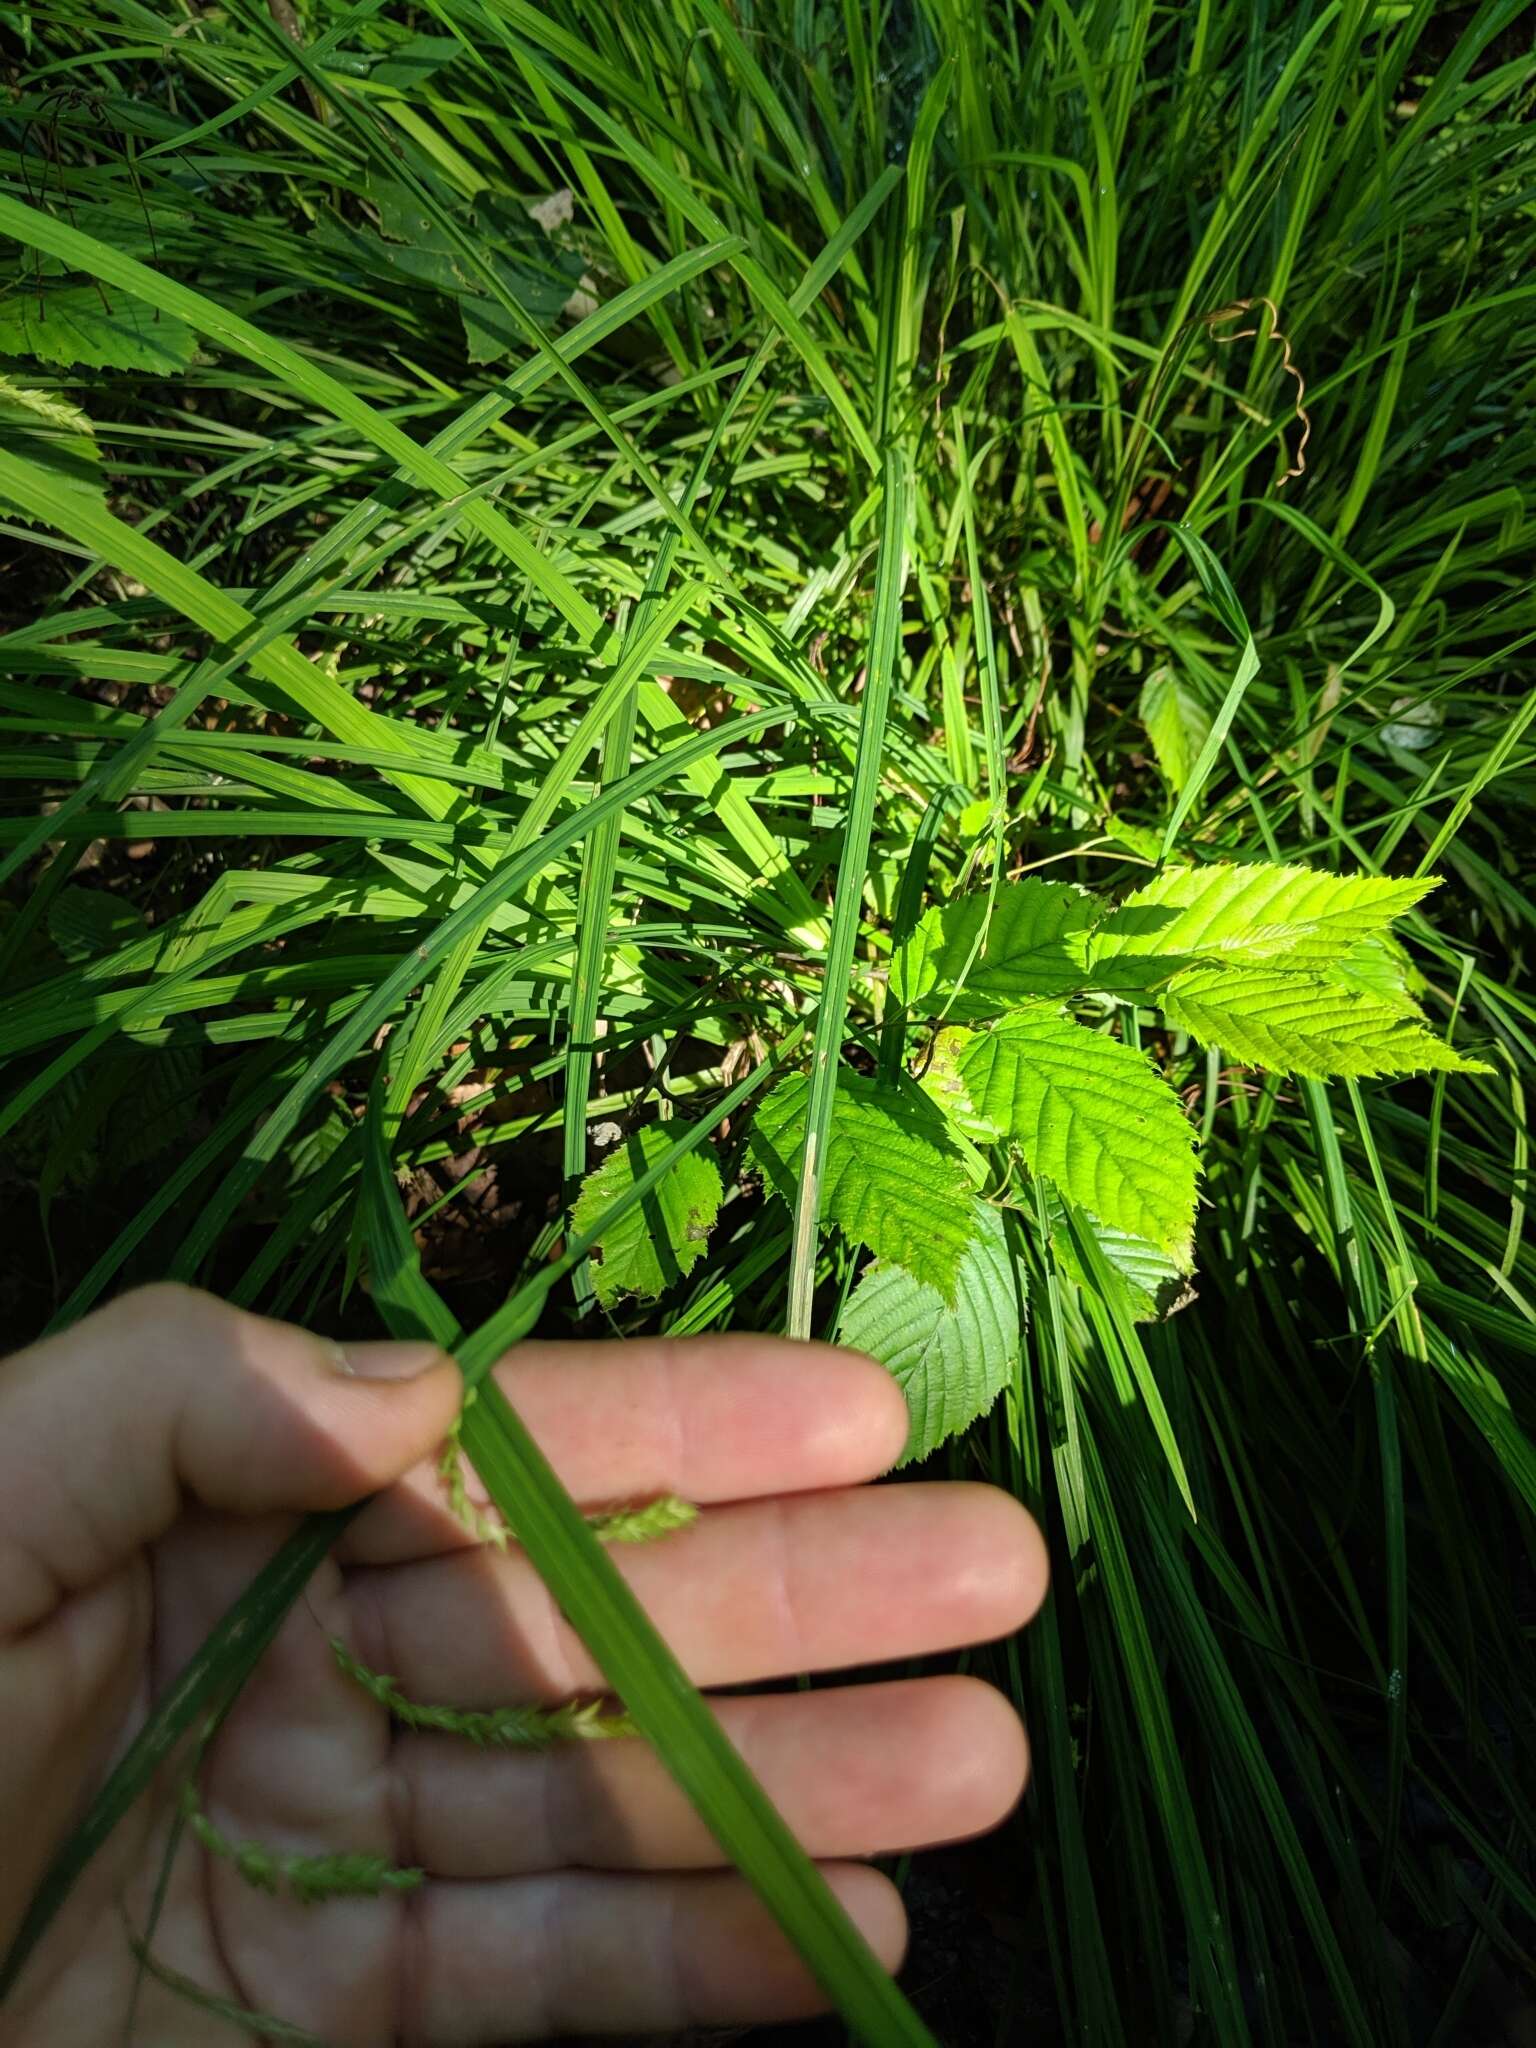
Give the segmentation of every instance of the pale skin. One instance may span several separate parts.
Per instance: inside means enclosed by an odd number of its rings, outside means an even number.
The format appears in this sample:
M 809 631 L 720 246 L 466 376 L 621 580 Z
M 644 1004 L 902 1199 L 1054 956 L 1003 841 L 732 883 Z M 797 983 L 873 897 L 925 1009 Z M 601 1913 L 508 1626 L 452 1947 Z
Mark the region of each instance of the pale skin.
M 593 2032 L 636 2033 L 812 2014 L 825 2000 L 646 1745 L 631 1739 L 506 1754 L 400 1729 L 333 1661 L 328 1633 L 416 1699 L 476 1708 L 602 1692 L 601 1677 L 523 1556 L 476 1546 L 446 1508 L 433 1460 L 460 1398 L 453 1364 L 422 1345 L 347 1348 L 178 1288 L 148 1288 L 0 1366 L 0 1949 L 89 1794 L 163 1688 L 301 1513 L 378 1493 L 319 1572 L 208 1754 L 200 1781 L 204 1808 L 226 1835 L 303 1855 L 366 1850 L 429 1873 L 418 1892 L 304 1907 L 257 1893 L 194 1843 L 182 1846 L 154 1941 L 158 1957 L 219 1995 L 296 2022 L 339 2048 L 469 2048 Z M 889 1376 L 859 1355 L 758 1337 L 523 1346 L 499 1367 L 500 1382 L 580 1504 L 593 1508 L 675 1492 L 705 1509 L 694 1528 L 612 1556 L 697 1682 L 708 1689 L 878 1664 L 1003 1636 L 1026 1623 L 1044 1594 L 1046 1567 L 1038 1532 L 1012 1499 L 980 1485 L 867 1487 L 901 1451 L 906 1409 Z M 896 1891 L 860 1858 L 983 1832 L 1013 1808 L 1026 1778 L 1025 1734 L 1000 1693 L 953 1676 L 718 1699 L 719 1718 L 888 1967 L 899 1965 L 906 1929 Z M 143 1926 L 174 1794 L 170 1783 L 123 1822 L 58 1919 L 0 2018 L 0 2048 L 83 2048 L 121 2039 L 135 1970 L 124 1925 Z M 250 2039 L 151 1983 L 143 1988 L 133 2040 L 168 2048 Z

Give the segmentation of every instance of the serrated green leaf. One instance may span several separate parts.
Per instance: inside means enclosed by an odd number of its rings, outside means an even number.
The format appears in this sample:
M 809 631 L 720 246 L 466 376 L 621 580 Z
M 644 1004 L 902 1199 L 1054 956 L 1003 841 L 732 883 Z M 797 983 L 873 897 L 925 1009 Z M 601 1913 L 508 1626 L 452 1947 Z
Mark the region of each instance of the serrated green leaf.
M 62 889 L 48 911 L 48 933 L 58 951 L 71 961 L 79 962 L 117 951 L 142 937 L 147 929 L 142 911 L 134 904 L 109 891 L 69 885 Z
M 556 320 L 576 289 L 585 268 L 579 255 L 551 253 L 544 261 L 515 265 L 497 262 L 498 278 L 511 297 L 540 325 L 548 327 Z M 460 299 L 459 306 L 470 361 L 477 365 L 497 360 L 529 345 L 512 314 L 491 296 L 468 296 Z
M 925 1057 L 919 1077 L 919 1085 L 937 1104 L 956 1130 L 974 1143 L 986 1144 L 998 1141 L 1003 1135 L 990 1121 L 978 1113 L 971 1099 L 961 1071 L 961 1061 L 975 1034 L 967 1028 L 945 1027 L 936 1033 Z
M 389 176 L 375 175 L 369 179 L 369 196 L 377 210 L 381 232 L 390 241 L 449 254 L 454 253 L 456 246 L 452 237 L 404 184 Z M 440 201 L 452 210 L 459 204 L 459 196 L 439 180 L 430 180 Z
M 1398 1001 L 1406 1014 L 1419 1014 L 1413 996 L 1426 985 L 1402 945 L 1388 932 L 1362 941 L 1329 967 L 1327 976 L 1381 997 Z
M 822 1215 L 850 1240 L 901 1266 L 953 1302 L 959 1268 L 972 1234 L 971 1192 L 960 1156 L 946 1132 L 942 1115 L 915 1085 L 904 1080 L 894 1088 L 846 1071 L 839 1076 L 824 1166 Z M 808 1081 L 794 1075 L 779 1084 L 758 1108 L 750 1142 L 751 1156 L 777 1194 L 793 1207 L 805 1130 Z
M 879 1260 L 864 1272 L 843 1310 L 838 1340 L 879 1360 L 902 1388 L 910 1415 L 910 1431 L 898 1467 L 923 1457 L 988 1411 L 1013 1374 L 1022 1342 L 1022 1315 L 1003 1220 L 987 1203 L 974 1201 L 971 1210 L 973 1235 L 959 1265 L 953 1304 L 899 1265 Z
M 1111 1227 L 1080 1207 L 1076 1211 L 1079 1228 L 1090 1231 L 1105 1259 L 1125 1283 L 1135 1321 L 1154 1321 L 1166 1316 L 1188 1291 L 1186 1276 L 1176 1261 L 1150 1241 Z M 1055 1253 L 1076 1284 L 1084 1288 L 1091 1284 L 1078 1257 L 1065 1206 L 1054 1192 L 1047 1201 Z
M 907 945 L 892 958 L 892 992 L 911 1008 L 932 997 L 929 1007 L 955 1017 L 988 1017 L 1029 996 L 1067 994 L 1086 985 L 1082 939 L 1098 918 L 1096 899 L 1076 887 L 1032 878 L 999 887 L 988 918 L 988 894 L 981 891 L 925 912 Z
M 1190 1258 L 1196 1175 L 1193 1131 L 1174 1093 L 1142 1052 L 1077 1024 L 1065 1011 L 1048 1002 L 1034 1002 L 1008 1013 L 991 1031 L 977 1033 L 960 1061 L 960 1073 L 975 1111 L 1018 1145 L 1030 1169 L 1052 1180 L 1068 1199 L 1112 1227 L 1146 1239 L 1187 1267 Z
M 179 374 L 191 363 L 197 342 L 191 328 L 169 314 L 158 314 L 143 302 L 120 291 L 106 292 L 88 284 L 14 292 L 0 303 L 0 354 L 29 356 L 58 365 L 148 371 L 162 375 Z
M 372 69 L 371 78 L 375 83 L 388 85 L 404 90 L 423 85 L 434 74 L 462 54 L 462 46 L 455 37 L 421 35 L 413 37 L 391 49 Z
M 351 1116 L 330 1096 L 322 1097 L 319 1115 L 292 1140 L 287 1152 L 288 1186 L 295 1193 L 324 1168 L 332 1157 L 358 1128 Z M 309 1227 L 313 1235 L 321 1235 L 351 1198 L 344 1186 L 335 1198 L 311 1219 Z
M 1492 1072 L 1488 1065 L 1460 1054 L 1425 1028 L 1415 1004 L 1404 994 L 1383 993 L 1327 975 L 1290 972 L 1277 968 L 1202 967 L 1181 976 L 1160 998 L 1168 1022 L 1243 1064 L 1314 1078 L 1336 1075 L 1365 1076 L 1436 1069 L 1454 1072 Z
M 1147 732 L 1161 772 L 1177 794 L 1182 794 L 1211 731 L 1212 719 L 1199 697 L 1167 667 L 1160 667 L 1149 673 L 1138 696 L 1138 715 Z
M 108 1118 L 130 1080 L 136 1061 L 129 1059 L 103 1059 L 95 1063 L 77 1094 L 72 1092 L 70 1112 L 58 1121 L 36 1180 L 39 1213 L 46 1231 L 52 1203 L 65 1187 L 85 1187 L 102 1171 L 101 1137 Z M 115 1168 L 115 1159 L 107 1163 Z
M 683 1156 L 644 1201 L 597 1238 L 591 1253 L 593 1281 L 599 1301 L 607 1308 L 626 1294 L 652 1300 L 697 1263 L 718 1214 L 722 1193 L 719 1171 L 710 1155 L 697 1149 Z M 630 1135 L 619 1149 L 584 1181 L 574 1209 L 573 1223 L 576 1234 L 583 1237 L 599 1225 L 606 1208 L 675 1146 L 666 1126 L 653 1123 Z
M 1121 846 L 1140 860 L 1154 866 L 1159 859 L 1163 834 L 1119 815 L 1111 814 L 1104 820 L 1104 830 L 1107 839 L 1114 844 Z
M 310 232 L 309 245 L 325 250 L 327 263 L 335 267 L 338 257 L 346 269 L 374 279 L 396 273 L 414 285 L 453 296 L 467 289 L 465 276 L 450 247 L 397 243 L 380 234 L 336 219 L 327 219 Z
M 108 1120 L 102 1148 L 105 1160 L 115 1174 L 126 1173 L 161 1154 L 184 1138 L 197 1108 L 197 1090 L 202 1068 L 199 1048 L 168 1046 L 149 1052 L 136 1052 L 129 1056 L 131 1080 Z
M 1098 964 L 1114 957 L 1179 956 L 1192 960 L 1232 954 L 1248 961 L 1289 956 L 1298 967 L 1340 959 L 1364 939 L 1382 931 L 1438 884 L 1435 877 L 1395 879 L 1334 873 L 1278 864 L 1216 865 L 1169 870 L 1135 892 L 1099 926 L 1089 942 L 1090 957 Z

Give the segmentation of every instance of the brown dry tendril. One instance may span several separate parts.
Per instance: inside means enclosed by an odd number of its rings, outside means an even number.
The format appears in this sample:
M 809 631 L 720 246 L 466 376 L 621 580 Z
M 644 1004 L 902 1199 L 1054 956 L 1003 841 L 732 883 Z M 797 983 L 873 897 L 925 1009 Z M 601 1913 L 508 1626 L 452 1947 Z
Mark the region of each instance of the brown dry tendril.
M 1282 353 L 1281 369 L 1296 381 L 1294 412 L 1303 429 L 1293 462 L 1279 481 L 1279 487 L 1306 470 L 1305 452 L 1312 432 L 1312 424 L 1304 403 L 1306 386 L 1302 372 L 1292 356 L 1289 340 L 1280 328 L 1278 308 L 1267 296 L 1258 295 L 1234 301 L 1212 312 L 1197 316 L 1198 324 L 1211 328 L 1242 316 L 1257 306 L 1266 309 L 1270 317 L 1269 339 L 1280 346 Z M 1219 345 L 1227 345 L 1242 339 L 1260 337 L 1261 329 L 1256 325 L 1231 334 L 1212 336 Z

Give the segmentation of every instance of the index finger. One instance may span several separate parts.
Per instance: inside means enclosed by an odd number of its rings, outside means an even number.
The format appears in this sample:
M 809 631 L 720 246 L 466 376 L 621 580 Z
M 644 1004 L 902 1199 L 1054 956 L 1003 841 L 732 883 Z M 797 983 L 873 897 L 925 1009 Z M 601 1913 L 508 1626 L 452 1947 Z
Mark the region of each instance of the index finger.
M 674 1494 L 700 1505 L 860 1484 L 889 1468 L 903 1449 L 909 1424 L 904 1398 L 886 1370 L 860 1353 L 758 1335 L 713 1338 L 523 1344 L 495 1368 L 499 1383 L 579 1505 L 592 1508 Z M 476 1539 L 451 1510 L 442 1480 L 430 1465 L 421 1465 L 370 1507 L 349 1532 L 340 1554 L 347 1563 L 397 1563 L 471 1545 Z M 473 1473 L 466 1474 L 469 1499 L 484 1500 Z

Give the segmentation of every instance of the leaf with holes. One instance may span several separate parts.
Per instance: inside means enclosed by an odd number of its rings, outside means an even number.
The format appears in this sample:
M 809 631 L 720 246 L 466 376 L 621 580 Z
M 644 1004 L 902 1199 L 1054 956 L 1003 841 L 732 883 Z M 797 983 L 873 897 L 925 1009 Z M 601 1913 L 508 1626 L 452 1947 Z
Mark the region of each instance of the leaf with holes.
M 1329 975 L 1288 972 L 1281 968 L 1203 967 L 1180 977 L 1160 998 L 1168 1022 L 1241 1063 L 1306 1077 L 1345 1075 L 1360 1077 L 1435 1069 L 1467 1073 L 1491 1073 L 1486 1063 L 1463 1056 L 1427 1029 L 1411 997 Z
M 925 1093 L 938 1105 L 954 1131 L 974 1144 L 996 1143 L 1002 1135 L 988 1119 L 976 1112 L 959 1065 L 975 1034 L 968 1028 L 948 1026 L 936 1032 L 921 1063 L 918 1080 Z
M 889 1087 L 849 1071 L 839 1075 L 824 1168 L 822 1214 L 850 1240 L 903 1267 L 953 1303 L 958 1273 L 972 1230 L 972 1198 L 962 1159 L 946 1130 L 942 1114 L 912 1081 Z M 808 1083 L 802 1075 L 782 1081 L 758 1108 L 751 1139 L 751 1155 L 774 1191 L 793 1207 L 804 1140 Z
M 866 1269 L 846 1304 L 838 1327 L 838 1340 L 881 1361 L 902 1389 L 910 1416 L 909 1436 L 898 1465 L 921 1459 L 986 1412 L 1010 1380 L 1021 1353 L 1024 1310 L 1001 1215 L 979 1199 L 972 1204 L 971 1240 L 959 1266 L 953 1302 L 897 1264 L 881 1260 Z
M 584 270 L 579 255 L 553 252 L 542 259 L 531 253 L 526 263 L 495 262 L 495 270 L 503 289 L 539 326 L 552 327 L 578 287 Z M 459 307 L 469 359 L 476 366 L 528 348 L 528 340 L 514 316 L 499 300 L 487 294 L 461 297 Z
M 591 1254 L 594 1286 L 600 1303 L 607 1308 L 627 1294 L 650 1300 L 666 1290 L 701 1258 L 722 1199 L 720 1175 L 712 1157 L 701 1148 L 682 1156 L 646 1198 L 597 1238 Z M 630 1135 L 613 1155 L 585 1178 L 572 1215 L 575 1233 L 583 1237 L 600 1225 L 605 1211 L 649 1169 L 676 1147 L 665 1124 L 651 1124 Z
M 1054 1003 L 1038 1002 L 1019 1006 L 989 1031 L 977 1032 L 961 1056 L 958 1068 L 973 1110 L 1018 1146 L 1030 1169 L 1053 1180 L 1064 1196 L 1112 1227 L 1148 1240 L 1187 1269 L 1190 1260 L 1196 1177 L 1193 1131 L 1171 1089 L 1143 1052 L 1080 1025 Z

